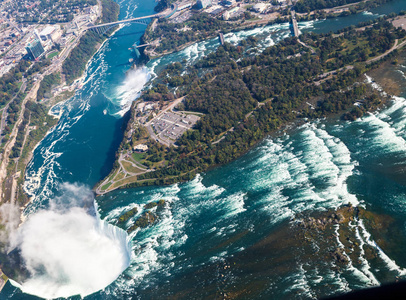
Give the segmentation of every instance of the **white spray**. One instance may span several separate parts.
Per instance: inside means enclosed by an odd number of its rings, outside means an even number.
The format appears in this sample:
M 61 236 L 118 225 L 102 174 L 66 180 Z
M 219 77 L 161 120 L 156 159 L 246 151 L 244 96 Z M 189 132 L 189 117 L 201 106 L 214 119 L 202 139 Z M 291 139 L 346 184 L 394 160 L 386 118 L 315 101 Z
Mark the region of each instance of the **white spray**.
M 121 85 L 117 87 L 116 91 L 116 95 L 117 103 L 120 107 L 120 111 L 116 114 L 123 116 L 130 108 L 132 101 L 139 97 L 140 93 L 145 85 L 147 83 L 151 76 L 147 67 L 141 67 L 139 68 L 131 69 L 127 72 L 126 77 L 124 81 Z
M 40 211 L 30 216 L 13 237 L 11 241 L 12 246 L 19 248 L 24 263 L 31 276 L 19 286 L 23 292 L 45 298 L 67 297 L 78 294 L 82 296 L 88 295 L 104 288 L 110 284 L 129 266 L 130 260 L 131 245 L 126 232 L 101 220 L 94 208 L 93 204 L 94 200 L 90 190 L 82 186 L 67 184 L 63 184 L 64 195 L 51 202 L 50 209 Z

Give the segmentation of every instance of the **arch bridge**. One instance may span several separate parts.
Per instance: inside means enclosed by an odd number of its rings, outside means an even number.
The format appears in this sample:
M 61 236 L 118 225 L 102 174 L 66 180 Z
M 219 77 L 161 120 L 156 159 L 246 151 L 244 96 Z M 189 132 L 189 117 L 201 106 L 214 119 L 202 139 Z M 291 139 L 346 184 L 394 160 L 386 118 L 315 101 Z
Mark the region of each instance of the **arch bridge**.
M 128 19 L 119 21 L 95 25 L 87 27 L 85 30 L 91 30 L 99 34 L 103 34 L 113 27 L 120 24 L 129 23 L 135 23 L 144 25 L 148 25 L 151 19 L 156 18 L 168 18 L 174 14 L 177 10 L 177 5 L 173 6 L 172 5 L 172 10 L 167 14 L 160 13 L 146 16 Z

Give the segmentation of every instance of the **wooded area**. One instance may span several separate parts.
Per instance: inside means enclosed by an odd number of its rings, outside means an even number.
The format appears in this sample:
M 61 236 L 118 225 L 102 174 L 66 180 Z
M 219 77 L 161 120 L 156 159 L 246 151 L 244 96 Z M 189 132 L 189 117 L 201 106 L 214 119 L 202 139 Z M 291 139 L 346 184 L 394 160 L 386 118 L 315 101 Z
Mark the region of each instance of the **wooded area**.
M 62 66 L 62 71 L 65 76 L 67 84 L 71 84 L 74 80 L 80 77 L 85 69 L 87 63 L 97 50 L 97 45 L 103 42 L 106 38 L 113 30 L 112 28 L 103 35 L 98 34 L 90 30 L 85 33 L 81 38 L 78 45 L 74 48 L 64 62 Z M 101 23 L 107 23 L 117 21 L 118 16 L 119 12 L 119 5 L 115 2 L 111 0 L 102 0 L 102 14 Z
M 195 129 L 187 131 L 176 143 L 178 147 L 169 149 L 158 144 L 154 141 L 150 141 L 148 155 L 144 162 L 161 160 L 165 162 L 162 168 L 138 176 L 138 181 L 128 186 L 151 184 L 167 184 L 192 178 L 197 172 L 201 172 L 214 165 L 226 163 L 238 157 L 271 132 L 290 122 L 323 117 L 333 113 L 344 112 L 343 119 L 359 117 L 366 111 L 375 107 L 381 103 L 381 97 L 370 89 L 367 84 L 358 81 L 359 76 L 373 66 L 363 63 L 368 59 L 385 52 L 393 46 L 396 39 L 405 37 L 406 31 L 394 27 L 390 23 L 381 18 L 377 23 L 362 30 L 348 29 L 339 34 L 320 34 L 308 33 L 301 35 L 301 40 L 313 48 L 314 52 L 298 43 L 295 37 L 288 38 L 273 46 L 256 56 L 246 56 L 247 49 L 251 47 L 253 40 L 245 47 L 226 44 L 188 68 L 185 74 L 180 63 L 170 64 L 158 77 L 152 90 L 156 99 L 163 99 L 169 89 L 177 88 L 177 96 L 186 95 L 183 105 L 185 110 L 200 112 L 205 114 L 196 125 Z M 147 92 L 144 97 L 153 102 L 151 92 Z M 355 101 L 360 101 L 361 105 L 354 108 Z M 329 71 L 335 71 L 336 76 L 330 76 Z M 123 141 L 122 149 L 129 146 Z M 138 182 L 145 179 L 151 179 L 150 181 Z M 336 71 L 346 66 L 350 68 Z

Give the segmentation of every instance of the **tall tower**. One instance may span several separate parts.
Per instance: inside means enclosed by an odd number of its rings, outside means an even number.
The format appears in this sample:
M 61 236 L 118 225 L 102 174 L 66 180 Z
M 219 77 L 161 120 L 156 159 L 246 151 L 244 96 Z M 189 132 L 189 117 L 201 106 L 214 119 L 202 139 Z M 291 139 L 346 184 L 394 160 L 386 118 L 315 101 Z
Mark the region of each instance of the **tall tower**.
M 33 41 L 27 44 L 26 49 L 31 59 L 36 60 L 42 55 L 45 51 L 39 39 L 34 39 Z
M 204 9 L 211 5 L 212 4 L 211 0 L 198 0 L 197 3 L 199 9 Z

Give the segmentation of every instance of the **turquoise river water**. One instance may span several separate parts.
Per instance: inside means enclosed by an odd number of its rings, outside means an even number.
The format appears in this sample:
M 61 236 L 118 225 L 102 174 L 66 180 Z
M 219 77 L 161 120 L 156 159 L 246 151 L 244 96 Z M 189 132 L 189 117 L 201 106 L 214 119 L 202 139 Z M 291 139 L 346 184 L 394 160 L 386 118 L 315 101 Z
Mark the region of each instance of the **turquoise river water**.
M 33 199 L 24 212 L 27 218 L 16 239 L 32 276 L 22 282 L 9 282 L 0 295 L 0 299 L 28 299 L 65 297 L 93 299 L 162 299 L 170 295 L 185 299 L 209 297 L 227 285 L 250 285 L 260 280 L 264 282 L 253 297 L 269 299 L 314 298 L 389 282 L 406 275 L 406 258 L 401 251 L 406 245 L 399 241 L 399 247 L 386 252 L 380 249 L 379 261 L 369 262 L 365 254 L 343 271 L 339 271 L 332 262 L 327 261 L 315 267 L 295 259 L 300 253 L 294 254 L 287 271 L 260 271 L 261 258 L 248 253 L 251 246 L 260 242 L 283 222 L 306 210 L 319 210 L 336 207 L 349 202 L 362 205 L 374 211 L 394 216 L 399 234 L 406 238 L 406 176 L 404 171 L 406 164 L 406 67 L 402 65 L 392 66 L 398 75 L 396 80 L 403 88 L 403 94 L 393 98 L 387 108 L 353 122 L 320 120 L 291 130 L 289 134 L 267 138 L 241 158 L 229 164 L 199 175 L 189 182 L 163 187 L 151 187 L 114 191 L 93 201 L 91 188 L 111 171 L 115 152 L 122 139 L 125 112 L 158 71 L 170 62 L 186 60 L 188 65 L 218 47 L 218 40 L 214 39 L 192 45 L 184 50 L 150 62 L 145 66 L 130 69 L 128 61 L 132 54 L 129 48 L 141 38 L 145 25 L 131 24 L 120 29 L 101 48 L 88 64 L 82 88 L 70 99 L 54 107 L 50 112 L 60 115 L 60 122 L 35 149 L 33 159 L 27 169 L 25 189 Z M 164 198 L 167 202 L 158 223 L 148 228 L 135 231 L 129 236 L 122 230 L 113 226 L 117 217 L 136 206 L 140 216 L 144 204 Z M 328 32 L 406 8 L 406 0 L 395 0 L 374 10 L 349 17 L 299 23 L 301 31 Z M 227 42 L 235 43 L 252 34 L 259 38 L 258 52 L 291 34 L 289 24 L 279 24 L 224 35 Z M 152 14 L 156 1 L 120 0 L 120 19 Z M 253 264 L 244 272 L 219 272 L 219 266 L 239 257 Z M 356 225 L 360 243 L 375 243 L 361 222 Z M 134 223 L 130 219 L 126 229 Z

